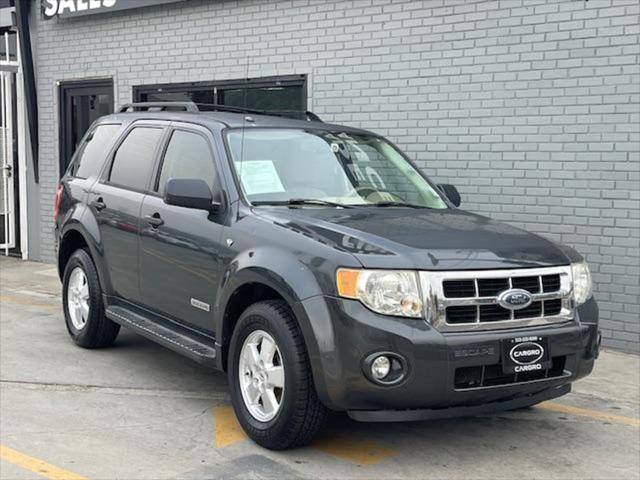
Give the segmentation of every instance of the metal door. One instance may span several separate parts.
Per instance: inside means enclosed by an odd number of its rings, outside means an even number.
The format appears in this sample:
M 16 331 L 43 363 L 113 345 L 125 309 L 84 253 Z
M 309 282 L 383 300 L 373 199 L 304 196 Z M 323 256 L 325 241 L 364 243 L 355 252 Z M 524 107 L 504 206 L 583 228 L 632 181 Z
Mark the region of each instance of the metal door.
M 0 249 L 5 255 L 9 255 L 9 250 L 15 247 L 15 196 L 13 177 L 14 149 L 13 114 L 14 108 L 13 88 L 15 73 L 7 71 L 0 71 L 0 173 Z
M 85 133 L 94 121 L 103 115 L 107 115 L 113 112 L 113 84 L 111 80 L 89 81 L 68 82 L 60 85 L 60 176 L 64 175 L 74 152 Z

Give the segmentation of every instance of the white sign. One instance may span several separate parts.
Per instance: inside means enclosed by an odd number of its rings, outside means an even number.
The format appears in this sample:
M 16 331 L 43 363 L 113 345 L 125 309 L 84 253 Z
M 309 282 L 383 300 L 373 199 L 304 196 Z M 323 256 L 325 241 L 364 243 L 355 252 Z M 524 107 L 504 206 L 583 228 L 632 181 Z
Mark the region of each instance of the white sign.
M 112 11 L 144 7 L 154 5 L 176 2 L 185 0 L 41 0 L 42 13 L 45 18 L 77 16 L 108 12 Z
M 244 191 L 248 195 L 260 194 L 267 193 L 284 192 L 285 190 L 275 167 L 271 160 L 255 160 L 251 161 L 236 162 L 236 164 Z

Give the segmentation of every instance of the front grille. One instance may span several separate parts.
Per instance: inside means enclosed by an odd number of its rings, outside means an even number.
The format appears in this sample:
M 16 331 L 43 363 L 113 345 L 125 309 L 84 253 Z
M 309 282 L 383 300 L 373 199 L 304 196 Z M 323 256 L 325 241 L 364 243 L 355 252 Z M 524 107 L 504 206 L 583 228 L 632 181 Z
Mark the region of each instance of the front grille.
M 560 289 L 560 275 L 546 275 L 542 277 L 542 284 L 544 292 L 552 292 L 556 291 Z
M 446 297 L 453 298 L 457 298 L 472 297 L 476 295 L 475 285 L 474 281 L 470 280 L 466 281 L 444 281 L 443 283 L 444 293 Z
M 447 307 L 447 321 L 450 323 L 467 323 L 476 321 L 477 313 L 477 306 L 453 306 L 451 307 Z
M 496 296 L 501 292 L 509 288 L 509 280 L 506 278 L 490 278 L 486 279 L 480 279 L 476 280 L 478 287 L 479 297 Z
M 517 288 L 526 290 L 532 293 L 539 293 L 542 286 L 542 291 L 546 293 L 560 291 L 560 274 L 552 274 L 554 275 L 530 276 L 515 277 L 511 278 L 511 286 L 509 283 L 510 278 L 491 278 L 472 280 L 447 280 L 443 282 L 443 286 L 444 296 L 448 298 L 457 298 L 497 296 L 501 292 L 510 288 Z M 478 294 L 476 296 L 476 283 L 477 281 Z
M 532 293 L 540 293 L 540 277 L 536 276 L 529 276 L 527 277 L 518 277 L 512 278 L 512 287 L 526 290 Z M 559 289 L 559 284 L 558 287 L 556 290 Z
M 567 321 L 573 318 L 571 299 L 571 272 L 569 266 L 541 268 L 506 270 L 486 270 L 459 272 L 420 272 L 423 291 L 427 292 L 426 304 L 430 306 L 431 322 L 441 331 L 459 331 L 504 328 Z M 529 292 L 533 298 L 529 306 L 521 309 L 504 308 L 498 301 L 500 294 L 511 289 L 520 289 Z
M 447 323 L 454 324 L 466 323 L 478 321 L 481 322 L 490 322 L 511 320 L 512 311 L 495 304 L 490 305 L 472 306 L 454 306 L 446 308 L 446 315 Z M 561 299 L 532 302 L 528 307 L 513 311 L 513 319 L 522 319 L 540 317 L 548 317 L 557 315 L 561 312 L 562 303 Z
M 503 372 L 501 363 L 491 365 L 464 367 L 456 369 L 454 382 L 456 390 L 465 390 L 481 388 L 487 388 L 527 382 L 558 378 L 569 375 L 565 370 L 566 356 L 552 357 L 552 364 L 548 369 L 521 373 L 506 374 Z
M 552 300 L 548 300 L 544 302 L 545 310 L 545 315 L 557 315 L 561 312 L 562 306 L 562 300 L 560 299 L 556 299 Z

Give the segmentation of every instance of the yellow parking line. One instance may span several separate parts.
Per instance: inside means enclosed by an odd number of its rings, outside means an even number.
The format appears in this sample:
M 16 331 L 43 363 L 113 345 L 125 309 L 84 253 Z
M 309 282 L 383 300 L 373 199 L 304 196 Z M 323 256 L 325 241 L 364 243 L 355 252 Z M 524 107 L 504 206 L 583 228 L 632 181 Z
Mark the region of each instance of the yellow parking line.
M 377 464 L 387 458 L 398 455 L 398 451 L 381 445 L 375 442 L 344 435 L 333 435 L 331 436 L 326 436 L 313 443 L 312 447 L 330 455 L 343 459 L 362 466 L 369 466 Z
M 320 451 L 362 466 L 368 466 L 376 464 L 389 457 L 397 455 L 397 451 L 368 440 L 355 438 L 347 435 L 336 434 L 323 437 L 313 443 L 310 447 Z M 213 411 L 215 419 L 215 448 L 223 448 L 247 440 L 248 437 L 240 425 L 231 406 L 225 405 L 215 407 Z
M 623 416 L 589 409 L 551 402 L 543 402 L 537 406 L 546 410 L 573 415 L 589 417 L 594 419 L 601 420 L 606 422 L 622 424 L 631 426 L 640 427 L 640 419 L 636 418 Z
M 54 309 L 59 310 L 60 306 L 56 303 L 45 303 L 40 301 L 32 300 L 31 298 L 27 297 L 12 295 L 0 294 L 0 304 L 9 303 L 19 305 L 29 306 L 50 309 Z
M 239 423 L 231 406 L 219 406 L 214 408 L 215 426 L 215 444 L 216 448 L 223 448 L 228 446 L 245 440 L 248 438 Z
M 0 445 L 0 458 L 15 465 L 40 475 L 51 480 L 86 480 L 86 477 L 77 474 L 60 468 L 43 461 L 21 453 L 3 445 Z

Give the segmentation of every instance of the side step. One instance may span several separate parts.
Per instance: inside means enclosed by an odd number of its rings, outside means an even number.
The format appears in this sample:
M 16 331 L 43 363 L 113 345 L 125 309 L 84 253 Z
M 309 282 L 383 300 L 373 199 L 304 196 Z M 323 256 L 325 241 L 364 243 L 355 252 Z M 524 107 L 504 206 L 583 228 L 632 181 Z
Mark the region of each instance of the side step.
M 159 323 L 123 307 L 111 305 L 107 307 L 105 313 L 108 318 L 124 327 L 130 328 L 138 333 L 199 363 L 212 368 L 216 368 L 216 351 L 213 340 L 207 338 L 180 326 L 167 322 Z

